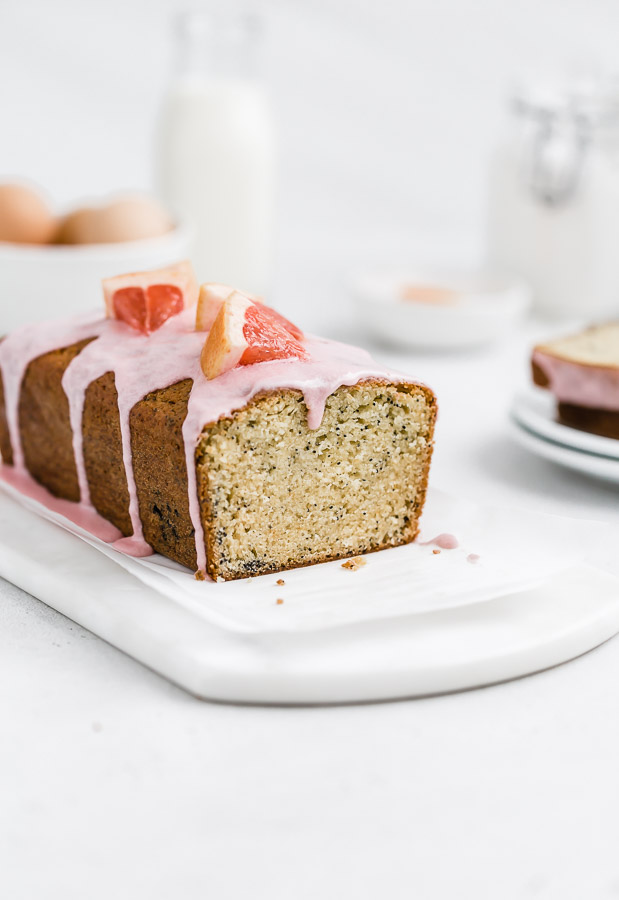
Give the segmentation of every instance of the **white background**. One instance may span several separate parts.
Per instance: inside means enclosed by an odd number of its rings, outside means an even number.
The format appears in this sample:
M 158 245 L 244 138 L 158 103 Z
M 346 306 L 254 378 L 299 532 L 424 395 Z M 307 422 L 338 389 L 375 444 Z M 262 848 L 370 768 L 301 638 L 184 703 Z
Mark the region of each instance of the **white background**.
M 619 896 L 617 852 L 619 653 L 616 641 L 561 669 L 496 688 L 415 702 L 332 709 L 257 709 L 201 704 L 9 585 L 0 594 L 0 894 L 12 900 L 135 900 L 384 898 L 492 900 L 610 898 Z M 611 68 L 617 60 L 619 4 L 610 0 L 365 2 L 271 2 L 267 70 L 280 137 L 278 292 L 282 306 L 296 307 L 306 323 L 330 333 L 357 335 L 343 281 L 351 267 L 430 246 L 464 254 L 483 253 L 483 194 L 487 159 L 502 127 L 502 109 L 509 84 L 522 70 L 593 60 Z M 120 187 L 147 187 L 151 181 L 155 116 L 169 70 L 170 15 L 178 5 L 161 1 L 4 3 L 0 8 L 0 173 L 28 176 L 47 188 L 58 207 Z M 503 350 L 447 359 L 420 355 L 393 360 L 433 384 L 442 403 L 433 481 L 465 496 L 616 521 L 618 492 L 532 458 L 509 442 L 504 419 L 511 392 L 523 378 L 527 340 Z
M 327 307 L 336 301 L 332 283 L 353 264 L 412 254 L 429 244 L 465 243 L 469 253 L 483 253 L 485 172 L 491 151 L 502 132 L 510 88 L 522 74 L 564 66 L 616 68 L 619 5 L 612 0 L 314 0 L 267 0 L 248 5 L 267 14 L 264 74 L 269 85 L 279 137 L 278 287 L 282 306 L 294 306 L 299 282 L 313 284 L 312 304 Z M 154 137 L 159 104 L 173 67 L 172 19 L 176 10 L 210 7 L 208 3 L 171 0 L 106 0 L 4 1 L 0 32 L 0 83 L 2 110 L 0 173 L 28 176 L 45 187 L 59 208 L 120 188 L 148 187 L 152 184 Z M 288 264 L 293 256 L 303 267 L 289 273 Z M 222 0 L 219 9 L 236 6 Z

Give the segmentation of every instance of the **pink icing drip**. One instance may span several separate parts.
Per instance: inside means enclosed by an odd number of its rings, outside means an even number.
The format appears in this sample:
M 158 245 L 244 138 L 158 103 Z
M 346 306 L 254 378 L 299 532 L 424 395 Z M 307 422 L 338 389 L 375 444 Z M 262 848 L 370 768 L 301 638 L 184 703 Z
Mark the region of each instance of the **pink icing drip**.
M 190 309 L 170 319 L 147 338 L 121 322 L 88 316 L 67 321 L 26 326 L 0 342 L 0 366 L 4 387 L 6 414 L 15 463 L 9 478 L 7 466 L 3 476 L 28 494 L 129 555 L 146 555 L 153 552 L 143 539 L 132 460 L 129 423 L 131 408 L 149 393 L 187 379 L 193 380 L 183 432 L 187 472 L 189 508 L 195 535 L 198 568 L 204 570 L 206 558 L 195 467 L 195 449 L 204 426 L 234 413 L 261 392 L 294 389 L 302 391 L 308 411 L 308 426 L 315 430 L 321 423 L 327 397 L 341 385 L 353 385 L 370 377 L 396 383 L 407 379 L 375 363 L 366 351 L 349 345 L 308 336 L 304 341 L 310 360 L 290 359 L 238 367 L 209 382 L 202 373 L 199 359 L 206 334 L 194 331 L 194 310 Z M 65 370 L 62 384 L 68 398 L 73 436 L 73 443 L 81 500 L 79 505 L 57 499 L 32 480 L 26 470 L 19 437 L 18 416 L 20 385 L 29 362 L 45 353 L 94 337 Z M 85 393 L 89 384 L 110 371 L 114 373 L 117 393 L 124 465 L 127 479 L 133 536 L 126 538 L 96 513 L 90 501 L 82 448 L 82 419 Z
M 81 444 L 81 427 L 85 392 L 88 385 L 109 371 L 113 371 L 117 393 L 123 458 L 129 494 L 129 514 L 134 534 L 116 547 L 133 555 L 147 555 L 152 551 L 144 541 L 133 468 L 130 435 L 130 414 L 133 406 L 151 391 L 167 387 L 195 374 L 196 360 L 204 340 L 204 336 L 187 330 L 188 314 L 171 319 L 150 336 L 144 336 L 123 323 L 109 319 L 97 339 L 86 346 L 68 367 L 63 378 L 63 385 L 73 411 L 72 422 L 76 463 L 80 485 L 85 485 L 82 496 L 87 499 L 87 482 Z M 181 318 L 186 324 L 181 330 Z
M 452 534 L 446 533 L 442 533 L 428 541 L 420 542 L 422 546 L 433 545 L 442 549 L 451 550 L 459 547 L 459 540 Z
M 13 453 L 13 463 L 17 471 L 25 468 L 19 430 L 19 396 L 22 381 L 29 363 L 37 357 L 53 350 L 73 344 L 97 334 L 103 323 L 100 318 L 92 315 L 76 317 L 69 322 L 47 322 L 18 329 L 0 343 L 0 370 L 2 374 L 6 415 Z
M 470 563 L 476 563 L 479 561 L 480 557 L 479 555 L 474 553 L 469 553 L 466 559 Z
M 559 402 L 594 408 L 619 411 L 619 369 L 577 364 L 568 360 L 564 360 L 536 350 L 533 355 L 533 360 L 542 370 L 550 382 L 549 387 Z

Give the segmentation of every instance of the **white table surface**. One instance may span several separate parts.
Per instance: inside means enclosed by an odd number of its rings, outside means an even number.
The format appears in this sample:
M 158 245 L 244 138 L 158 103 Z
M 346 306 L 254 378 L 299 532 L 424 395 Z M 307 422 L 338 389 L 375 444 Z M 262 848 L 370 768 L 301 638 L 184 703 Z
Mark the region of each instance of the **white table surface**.
M 469 693 L 406 702 L 336 708 L 256 708 L 215 705 L 196 700 L 11 585 L 0 584 L 0 849 L 0 894 L 12 900 L 106 898 L 270 898 L 476 898 L 601 898 L 619 896 L 619 863 L 616 850 L 619 741 L 619 639 L 611 641 L 574 662 L 533 677 Z M 505 346 L 473 354 L 388 356 L 435 387 L 441 407 L 432 479 L 440 487 L 484 500 L 578 516 L 617 520 L 618 491 L 529 456 L 508 439 L 504 417 L 512 391 L 525 380 L 530 329 Z M 344 300 L 328 331 L 339 335 L 349 318 L 349 300 Z M 325 318 L 335 299 L 326 295 L 323 308 L 307 314 Z
M 290 709 L 230 707 L 200 703 L 22 592 L 0 581 L 0 900 L 332 900 L 522 900 L 577 900 L 619 897 L 619 861 L 616 846 L 619 755 L 619 639 L 555 670 L 489 689 L 418 701 L 342 708 Z M 379 4 L 332 0 L 324 2 L 277 4 L 268 59 L 281 138 L 280 265 L 275 302 L 305 326 L 354 341 L 356 331 L 349 301 L 338 289 L 345 270 L 393 255 L 412 259 L 413 239 L 433 233 L 440 239 L 440 262 L 450 262 L 443 233 L 480 238 L 487 156 L 499 137 L 506 90 L 526 67 L 585 58 L 615 69 L 618 7 L 607 0 L 413 3 L 408 0 Z M 192 4 L 171 0 L 109 0 L 105 3 L 4 3 L 0 47 L 5 132 L 1 171 L 33 177 L 61 208 L 120 187 L 147 187 L 151 176 L 152 129 L 169 62 L 169 13 Z M 512 391 L 525 379 L 525 340 L 517 335 L 510 347 L 471 356 L 402 355 L 396 362 L 436 387 L 441 408 L 432 478 L 438 486 L 479 499 L 585 517 L 617 518 L 619 491 L 535 459 L 510 441 L 503 421 Z

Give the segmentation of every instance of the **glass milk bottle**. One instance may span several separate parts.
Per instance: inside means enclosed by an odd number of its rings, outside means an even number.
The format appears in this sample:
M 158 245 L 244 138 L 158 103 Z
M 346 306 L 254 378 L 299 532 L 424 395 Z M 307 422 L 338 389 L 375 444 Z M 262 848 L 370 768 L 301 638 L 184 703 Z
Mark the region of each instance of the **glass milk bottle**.
M 260 21 L 254 17 L 200 13 L 189 13 L 179 18 L 177 24 L 177 73 L 168 91 L 161 117 L 157 158 L 157 181 L 162 199 L 193 235 L 192 258 L 199 280 L 221 282 L 261 295 L 268 292 L 272 259 L 272 229 L 274 194 L 273 132 L 266 94 L 256 75 L 261 35 Z
M 592 79 L 543 87 L 538 85 L 520 91 L 514 100 L 510 134 L 495 155 L 491 171 L 489 205 L 489 261 L 529 280 L 538 312 L 554 317 L 596 319 L 619 316 L 619 93 L 611 80 Z

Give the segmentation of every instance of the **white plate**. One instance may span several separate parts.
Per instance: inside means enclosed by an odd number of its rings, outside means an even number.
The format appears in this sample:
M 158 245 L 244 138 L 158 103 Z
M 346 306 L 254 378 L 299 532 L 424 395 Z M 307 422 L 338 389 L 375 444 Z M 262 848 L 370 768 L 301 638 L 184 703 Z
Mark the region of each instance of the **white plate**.
M 522 319 L 530 304 L 530 291 L 526 285 L 499 274 L 483 270 L 427 268 L 360 275 L 352 281 L 352 291 L 362 319 L 373 334 L 401 347 L 460 348 L 485 344 L 507 337 Z M 424 284 L 440 286 L 455 291 L 459 298 L 452 306 L 401 300 L 402 286 L 408 284 Z
M 547 440 L 583 452 L 619 460 L 619 440 L 599 436 L 564 425 L 556 421 L 556 401 L 551 393 L 542 389 L 531 388 L 518 394 L 514 399 L 511 410 L 512 418 L 529 432 Z
M 619 631 L 619 583 L 615 576 L 581 564 L 540 587 L 481 603 L 396 618 L 369 621 L 320 631 L 243 633 L 222 627 L 199 615 L 197 611 L 153 590 L 86 542 L 2 495 L 0 499 L 0 574 L 142 663 L 199 697 L 230 702 L 289 704 L 360 702 L 410 697 L 472 688 L 533 673 L 572 659 L 605 641 Z M 380 589 L 388 593 L 388 580 Z
M 519 444 L 535 454 L 562 466 L 605 481 L 619 484 L 619 460 L 571 448 L 562 444 L 551 441 L 529 430 L 516 419 L 512 417 L 512 435 Z

